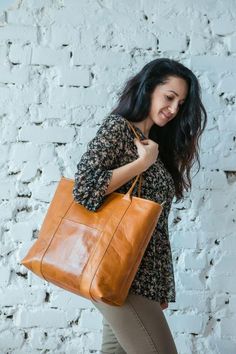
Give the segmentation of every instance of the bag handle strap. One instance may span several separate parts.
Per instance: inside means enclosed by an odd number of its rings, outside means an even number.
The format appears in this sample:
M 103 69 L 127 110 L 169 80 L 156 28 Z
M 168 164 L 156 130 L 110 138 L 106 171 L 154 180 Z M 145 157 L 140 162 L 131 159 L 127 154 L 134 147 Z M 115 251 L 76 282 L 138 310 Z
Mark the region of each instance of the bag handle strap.
M 139 178 L 138 196 L 140 199 L 141 193 L 142 177 L 142 173 L 138 175 L 137 176 L 131 187 L 127 193 L 128 194 L 130 195 L 132 192 L 137 182 L 138 178 Z M 128 125 L 133 132 L 136 137 L 139 141 L 141 140 L 134 128 L 132 124 L 126 119 L 126 121 Z

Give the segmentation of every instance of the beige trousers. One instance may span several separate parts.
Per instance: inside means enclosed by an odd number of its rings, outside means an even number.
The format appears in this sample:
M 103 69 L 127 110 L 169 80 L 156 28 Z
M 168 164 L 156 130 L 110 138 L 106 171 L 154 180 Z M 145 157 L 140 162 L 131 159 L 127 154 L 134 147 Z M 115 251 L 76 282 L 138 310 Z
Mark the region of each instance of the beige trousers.
M 149 354 L 153 353 L 164 354 L 178 354 L 171 332 L 159 302 L 153 301 L 140 295 L 129 293 L 124 305 L 117 307 L 93 301 L 91 301 L 103 316 L 103 333 L 101 354 Z

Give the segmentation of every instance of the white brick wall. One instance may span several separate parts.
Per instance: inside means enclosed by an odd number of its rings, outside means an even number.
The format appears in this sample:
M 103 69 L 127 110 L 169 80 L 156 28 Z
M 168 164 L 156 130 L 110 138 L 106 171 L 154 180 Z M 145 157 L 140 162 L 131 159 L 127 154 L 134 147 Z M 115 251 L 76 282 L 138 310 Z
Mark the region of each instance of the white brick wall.
M 234 0 L 213 2 L 209 0 L 190 1 L 120 0 L 101 0 L 97 1 L 79 0 L 19 0 L 1 2 L 0 15 L 0 218 L 0 353 L 26 354 L 49 353 L 83 354 L 98 353 L 101 342 L 102 317 L 89 301 L 51 285 L 30 273 L 19 263 L 34 241 L 57 183 L 62 175 L 73 178 L 77 163 L 85 148 L 86 144 L 94 135 L 100 122 L 116 103 L 116 95 L 125 80 L 149 61 L 157 57 L 168 57 L 179 60 L 191 68 L 199 78 L 203 93 L 203 100 L 208 112 L 208 123 L 207 130 L 201 140 L 201 170 L 193 180 L 193 188 L 182 203 L 173 206 L 170 217 L 170 232 L 176 278 L 177 302 L 171 303 L 164 313 L 173 332 L 180 354 L 200 353 L 219 354 L 236 354 L 236 284 L 234 275 L 236 264 L 236 104 L 235 100 L 236 60 L 236 9 Z

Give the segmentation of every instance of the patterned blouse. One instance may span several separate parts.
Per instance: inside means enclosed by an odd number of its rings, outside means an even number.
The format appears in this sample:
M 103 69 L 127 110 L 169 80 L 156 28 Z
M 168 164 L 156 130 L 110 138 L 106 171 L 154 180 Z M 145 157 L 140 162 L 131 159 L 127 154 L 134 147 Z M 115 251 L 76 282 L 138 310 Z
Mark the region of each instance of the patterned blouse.
M 158 155 L 154 164 L 142 173 L 142 179 L 141 198 L 152 200 L 159 203 L 166 201 L 163 206 L 163 210 L 143 257 L 129 291 L 135 294 L 141 295 L 149 299 L 160 302 L 175 302 L 175 284 L 171 248 L 169 240 L 168 225 L 168 217 L 175 191 L 173 179 Z M 77 170 L 75 174 L 75 181 L 73 191 L 73 196 L 75 201 L 84 206 L 89 210 L 96 211 L 104 201 L 106 197 L 105 192 L 108 186 L 112 176 L 112 170 L 122 166 L 131 162 L 138 158 L 137 148 L 133 141 L 135 137 L 133 132 L 128 126 L 126 119 L 117 114 L 110 114 L 105 117 L 95 136 L 87 145 L 87 150 L 82 156 L 80 161 L 77 165 Z M 135 177 L 115 191 L 124 194 L 128 191 L 135 179 Z M 146 139 L 141 130 L 137 127 L 133 125 L 140 139 Z M 131 195 L 138 196 L 138 184 L 137 182 Z

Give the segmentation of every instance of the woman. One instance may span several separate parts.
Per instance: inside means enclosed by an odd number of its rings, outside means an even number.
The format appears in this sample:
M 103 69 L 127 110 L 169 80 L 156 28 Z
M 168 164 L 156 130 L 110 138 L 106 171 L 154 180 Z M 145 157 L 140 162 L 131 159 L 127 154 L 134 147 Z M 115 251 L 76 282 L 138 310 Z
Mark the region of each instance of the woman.
M 199 168 L 198 141 L 200 136 L 205 128 L 207 115 L 200 97 L 200 87 L 197 79 L 193 72 L 180 63 L 174 60 L 164 58 L 154 60 L 144 66 L 140 72 L 128 80 L 119 98 L 116 108 L 105 118 L 96 135 L 87 145 L 87 150 L 83 155 L 77 167 L 73 192 L 74 200 L 90 210 L 97 210 L 105 200 L 107 195 L 114 191 L 121 193 L 127 192 L 138 174 L 142 174 L 142 198 L 149 199 L 159 203 L 166 201 L 161 215 L 132 284 L 125 305 L 118 307 L 92 301 L 94 305 L 103 315 L 103 339 L 101 353 L 111 353 L 146 354 L 150 353 L 173 354 L 177 352 L 173 338 L 162 310 L 168 307 L 168 302 L 175 302 L 175 285 L 171 250 L 168 231 L 168 217 L 172 201 L 175 195 L 177 202 L 183 199 L 183 192 L 191 187 L 190 170 L 196 160 Z M 132 124 L 140 139 L 134 139 L 134 134 L 127 124 L 127 120 Z M 132 194 L 138 196 L 138 182 Z

